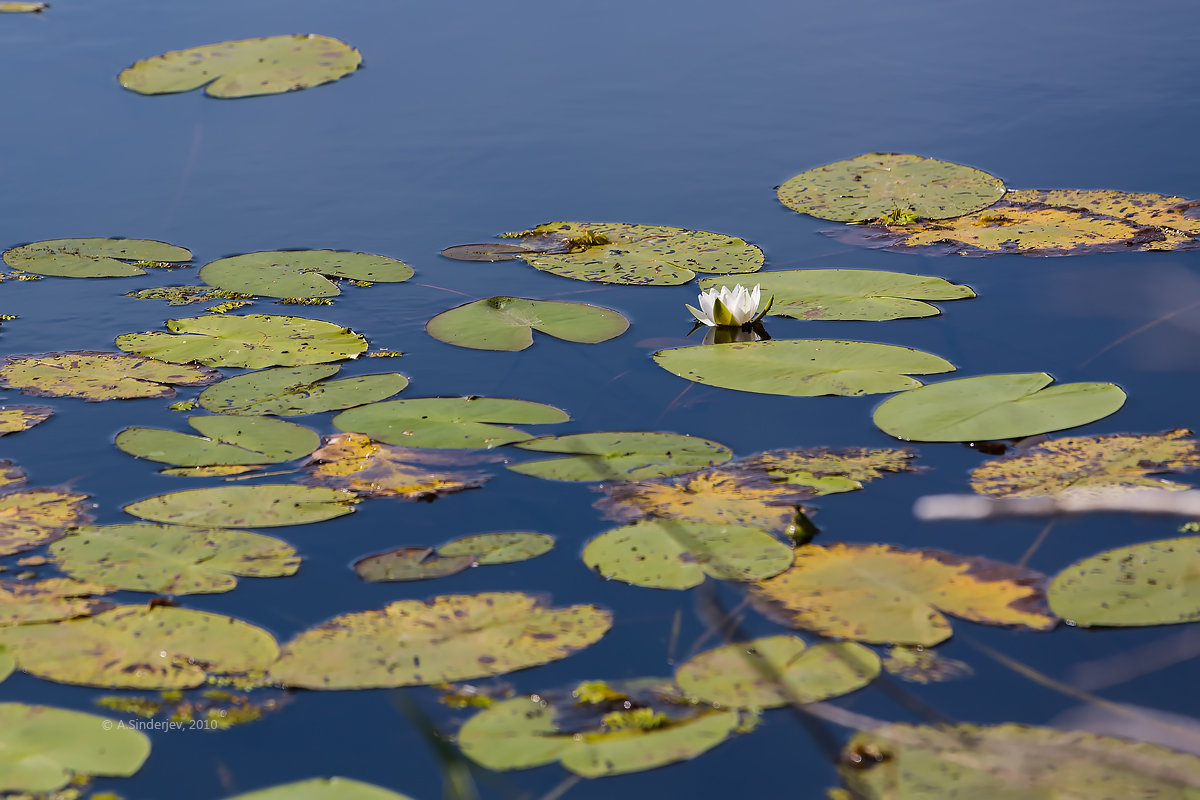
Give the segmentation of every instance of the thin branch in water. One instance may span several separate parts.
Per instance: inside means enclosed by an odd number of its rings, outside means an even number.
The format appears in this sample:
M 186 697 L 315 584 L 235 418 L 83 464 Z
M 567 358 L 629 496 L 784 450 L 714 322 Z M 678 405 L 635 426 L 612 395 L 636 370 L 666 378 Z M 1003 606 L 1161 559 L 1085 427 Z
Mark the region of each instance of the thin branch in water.
M 1083 368 L 1102 355 L 1146 331 L 1150 330 L 1180 314 L 1200 307 L 1200 299 L 1190 305 L 1180 308 L 1125 334 L 1112 342 L 1079 364 L 1077 368 Z
M 681 632 L 682 616 L 682 608 L 676 610 L 673 619 L 668 641 L 667 656 L 667 664 L 671 666 L 675 665 L 678 646 Z
M 1051 519 L 1043 528 L 1038 536 L 1016 563 L 1019 567 L 1025 567 L 1046 539 L 1056 523 L 1057 519 Z
M 1082 689 L 1093 691 L 1115 686 L 1195 658 L 1200 657 L 1200 630 L 1189 628 L 1177 633 L 1173 633 L 1157 641 L 1135 649 L 1121 652 L 1106 658 L 1076 664 L 1069 672 L 1073 684 Z

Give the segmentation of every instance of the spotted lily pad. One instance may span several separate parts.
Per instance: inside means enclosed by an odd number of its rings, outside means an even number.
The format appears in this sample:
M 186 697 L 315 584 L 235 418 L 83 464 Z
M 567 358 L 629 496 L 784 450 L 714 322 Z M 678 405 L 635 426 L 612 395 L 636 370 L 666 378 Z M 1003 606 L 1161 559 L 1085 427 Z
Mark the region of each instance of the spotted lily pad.
M 386 373 L 327 380 L 341 370 L 337 365 L 317 364 L 297 367 L 281 367 L 260 370 L 224 380 L 207 388 L 199 395 L 198 403 L 211 412 L 234 414 L 294 416 L 343 409 L 383 400 L 399 392 L 408 385 L 408 379 L 399 373 Z
M 883 218 L 895 219 L 907 213 L 925 219 L 943 219 L 960 216 L 990 206 L 1004 195 L 1005 187 L 999 179 L 979 170 L 959 164 L 905 154 L 872 153 L 814 168 L 791 178 L 778 188 L 779 201 L 793 210 L 823 219 L 842 222 L 865 222 Z
M 206 85 L 205 93 L 212 97 L 229 98 L 282 93 L 311 87 L 337 80 L 355 71 L 361 63 L 361 53 L 335 38 L 311 34 L 301 34 L 224 42 L 170 52 L 136 62 L 117 76 L 121 86 L 141 94 L 151 95 L 186 92 Z
M 129 728 L 117 728 L 114 722 L 99 716 L 66 709 L 18 703 L 0 703 L 0 792 L 52 792 L 67 786 L 73 778 L 86 776 L 129 777 L 138 771 L 150 753 L 150 740 L 143 732 Z
M 226 290 L 260 296 L 287 298 L 319 298 L 340 296 L 340 288 L 330 278 L 377 282 L 404 282 L 413 276 L 413 269 L 403 262 L 389 257 L 364 253 L 327 250 L 302 250 L 298 251 L 264 251 L 229 257 L 212 262 L 201 268 L 199 275 L 209 285 Z
M 270 787 L 237 795 L 226 800 L 412 800 L 409 797 L 374 785 L 342 777 L 314 778 Z
M 173 607 L 119 606 L 92 617 L 49 624 L 19 626 L 0 629 L 0 642 L 16 650 L 19 669 L 39 677 L 63 683 L 114 688 L 158 689 L 187 688 L 203 685 L 209 675 L 235 675 L 265 668 L 275 660 L 279 648 L 268 632 L 239 620 L 222 615 Z
M 1113 190 L 1058 190 L 1014 190 L 1007 193 L 1005 199 L 1014 202 L 1041 203 L 1052 206 L 1078 208 L 1127 220 L 1139 226 L 1155 228 L 1164 235 L 1163 239 L 1145 243 L 1145 248 L 1152 250 L 1171 250 L 1194 244 L 1193 238 L 1200 235 L 1200 201 L 1152 193 L 1124 192 Z
M 769 314 L 805 320 L 867 320 L 874 321 L 933 316 L 940 313 L 939 308 L 922 301 L 951 300 L 976 297 L 974 291 L 968 286 L 952 283 L 941 278 L 901 273 L 852 269 L 805 269 L 762 273 L 753 277 L 763 296 L 774 298 Z M 732 287 L 736 281 L 724 277 L 701 280 L 700 288 Z
M 828 340 L 772 340 L 768 341 L 691 346 L 658 351 L 652 356 L 659 366 L 690 381 L 742 391 L 798 396 L 839 395 L 848 396 L 902 391 L 920 386 L 921 382 L 908 375 L 949 372 L 955 369 L 951 363 L 935 355 L 914 349 L 876 343 Z
M 195 386 L 209 384 L 221 376 L 216 370 L 190 365 L 176 365 L 149 358 L 113 353 L 86 351 L 69 351 L 54 353 L 6 356 L 0 363 L 0 386 L 21 390 L 23 394 L 50 397 L 77 397 L 92 401 L 145 398 L 165 398 L 176 395 L 172 385 Z
M 62 578 L 52 578 L 38 581 L 0 581 L 0 626 L 48 622 L 85 616 L 89 616 L 112 607 L 112 602 L 94 597 L 113 591 L 114 586 L 83 582 Z
M 461 347 L 486 350 L 512 351 L 523 350 L 533 344 L 533 330 L 567 341 L 581 343 L 598 343 L 617 337 L 628 328 L 628 320 L 617 311 L 582 303 L 537 300 L 509 297 L 491 297 L 456 307 L 435 316 L 426 325 L 427 332 L 438 340 Z
M 479 534 L 459 538 L 437 547 L 438 556 L 447 557 L 470 555 L 478 565 L 487 565 L 513 563 L 534 558 L 550 551 L 554 545 L 554 537 L 536 532 L 513 531 Z
M 27 430 L 47 420 L 54 413 L 52 408 L 41 406 L 23 405 L 19 406 L 0 406 L 0 436 Z
M 180 286 L 155 287 L 129 292 L 123 296 L 141 299 L 155 299 L 166 300 L 169 305 L 185 305 L 199 303 L 225 301 L 243 301 L 253 299 L 253 295 L 219 289 L 207 286 Z
M 676 683 L 688 695 L 719 706 L 739 708 L 770 708 L 799 703 L 810 703 L 850 693 L 870 683 L 880 673 L 880 661 L 873 650 L 852 642 L 825 643 L 809 648 L 800 638 L 790 635 L 779 635 L 743 642 L 736 642 L 699 654 L 680 666 L 676 672 Z
M 129 524 L 84 527 L 55 543 L 50 549 L 56 565 L 65 573 L 81 580 L 95 581 L 122 589 L 175 595 L 226 592 L 237 586 L 236 576 L 271 577 L 293 575 L 301 563 L 293 547 L 276 538 L 238 530 L 209 529 L 170 525 Z
M 409 500 L 431 500 L 439 496 L 482 486 L 490 476 L 482 472 L 432 470 L 421 462 L 427 458 L 415 450 L 378 443 L 363 434 L 349 433 L 328 437 L 323 447 L 312 454 L 312 459 L 306 466 L 306 483 L 349 490 L 362 497 L 397 497 Z
M 368 556 L 356 561 L 353 567 L 358 576 L 369 582 L 400 582 L 432 579 L 456 574 L 473 566 L 475 562 L 473 555 L 442 556 L 431 547 L 407 546 Z
M 649 588 L 685 589 L 700 585 L 708 575 L 720 580 L 753 581 L 776 575 L 789 567 L 792 561 L 792 549 L 759 528 L 731 526 L 661 519 L 651 519 L 616 528 L 601 534 L 588 542 L 583 551 L 584 562 L 605 577 Z
M 1054 379 L 1044 372 L 982 376 L 946 381 L 899 394 L 879 405 L 874 412 L 874 423 L 885 432 L 900 439 L 916 441 L 967 442 L 1023 437 L 1082 425 L 1108 416 L 1121 408 L 1127 396 L 1115 384 L 1098 382 L 1062 384 L 1050 387 Z
M 685 473 L 728 460 L 732 454 L 726 446 L 709 440 L 680 434 L 640 432 L 589 433 L 542 437 L 517 443 L 516 447 L 533 451 L 566 454 L 560 458 L 532 461 L 508 466 L 515 472 L 549 479 L 575 481 L 630 480 Z
M 886 474 L 919 471 L 913 463 L 917 453 L 907 449 L 844 448 L 835 450 L 826 448 L 797 448 L 766 451 L 740 459 L 718 470 L 722 472 L 750 477 L 761 473 L 773 484 L 784 484 L 811 489 L 815 496 L 862 489 L 864 483 L 877 479 Z
M 126 428 L 116 435 L 115 442 L 117 447 L 130 455 L 158 462 L 188 467 L 272 464 L 293 460 L 307 455 L 319 447 L 321 438 L 314 430 L 282 420 L 259 416 L 213 415 L 188 417 L 189 425 L 200 432 L 200 436 L 162 429 L 137 427 Z
M 0 495 L 0 556 L 18 553 L 61 538 L 67 529 L 88 523 L 92 518 L 90 511 L 92 504 L 88 503 L 88 495 L 57 489 L 23 489 Z
M 10 461 L 6 460 L 0 460 L 0 489 L 6 490 L 25 484 L 28 476 L 18 467 Z
M 549 424 L 568 421 L 569 417 L 562 409 L 528 401 L 471 396 L 459 398 L 424 398 L 380 402 L 345 411 L 333 418 L 333 425 L 342 431 L 362 433 L 374 440 L 389 444 L 420 448 L 488 448 L 533 438 L 530 434 L 504 425 L 515 424 Z
M 927 648 L 916 646 L 897 646 L 889 649 L 887 658 L 882 661 L 883 668 L 890 674 L 904 681 L 922 684 L 945 682 L 970 677 L 975 671 L 965 662 L 942 655 L 937 648 Z
M 296 317 L 267 315 L 207 316 L 170 320 L 165 324 L 169 332 L 151 332 L 127 334 L 117 337 L 116 346 L 123 350 L 173 363 L 195 362 L 212 366 L 257 368 L 273 366 L 291 366 L 322 363 L 357 357 L 369 348 L 366 339 L 359 334 L 333 323 Z
M 3 255 L 4 260 L 11 268 L 24 272 L 50 276 L 90 278 L 135 276 L 145 274 L 143 266 L 161 263 L 175 263 L 191 261 L 192 253 L 186 249 L 154 240 L 125 239 L 83 238 L 49 240 L 37 242 L 9 249 Z
M 428 601 L 400 600 L 378 610 L 344 615 L 299 634 L 285 646 L 278 662 L 271 669 L 271 678 L 290 686 L 317 689 L 375 688 L 430 684 L 502 674 L 560 659 L 599 640 L 611 626 L 612 616 L 608 611 L 587 604 L 555 609 L 533 595 L 510 592 L 437 596 Z
M 283 526 L 323 521 L 351 513 L 357 500 L 352 493 L 336 489 L 280 484 L 193 489 L 153 497 L 124 506 L 127 512 L 138 517 L 169 524 L 227 528 Z

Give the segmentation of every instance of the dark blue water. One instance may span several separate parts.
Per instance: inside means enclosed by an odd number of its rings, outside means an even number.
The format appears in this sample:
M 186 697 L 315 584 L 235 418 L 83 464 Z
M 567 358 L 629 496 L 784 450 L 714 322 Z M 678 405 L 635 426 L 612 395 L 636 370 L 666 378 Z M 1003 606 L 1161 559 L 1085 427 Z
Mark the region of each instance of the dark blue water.
M 679 431 L 723 441 L 741 455 L 784 446 L 891 446 L 869 420 L 878 398 L 781 398 L 689 385 L 652 365 L 648 353 L 686 333 L 695 287 L 607 287 L 560 279 L 520 265 L 448 262 L 439 250 L 555 219 L 662 223 L 739 235 L 764 248 L 769 268 L 856 267 L 935 274 L 974 286 L 980 298 L 946 305 L 942 318 L 878 323 L 769 322 L 775 338 L 850 338 L 913 346 L 950 358 L 964 375 L 1047 370 L 1060 381 L 1113 380 L 1130 393 L 1124 409 L 1078 433 L 1147 432 L 1197 424 L 1200 310 L 1187 311 L 1098 355 L 1117 338 L 1200 300 L 1198 255 L 1142 253 L 1054 259 L 929 257 L 856 249 L 819 234 L 831 225 L 790 212 L 771 189 L 798 171 L 869 151 L 911 152 L 969 164 L 996 174 L 1012 188 L 1108 188 L 1200 197 L 1194 134 L 1200 121 L 1200 9 L 1176 2 L 918 2 L 888 4 L 611 2 L 607 4 L 247 0 L 160 4 L 143 0 L 59 0 L 43 15 L 0 15 L 6 118 L 0 128 L 0 246 L 57 237 L 122 236 L 160 239 L 191 248 L 198 263 L 258 249 L 329 248 L 381 253 L 408 261 L 418 273 L 410 283 L 347 290 L 334 306 L 301 309 L 306 315 L 349 325 L 402 359 L 348 362 L 342 375 L 397 369 L 413 380 L 405 396 L 474 394 L 531 399 L 564 407 L 574 418 L 553 432 L 638 429 Z M 342 520 L 276 531 L 306 556 L 295 579 L 243 581 L 232 594 L 184 598 L 184 606 L 241 616 L 283 639 L 332 615 L 440 593 L 517 589 L 549 592 L 557 603 L 596 602 L 615 611 L 616 627 L 597 645 L 566 660 L 503 678 L 526 692 L 587 679 L 667 674 L 671 620 L 681 612 L 683 650 L 704 630 L 690 595 L 601 582 L 577 558 L 584 540 L 605 529 L 589 486 L 559 485 L 501 471 L 486 488 L 423 505 L 373 499 Z M 300 693 L 285 710 L 230 732 L 155 734 L 149 762 L 133 780 L 100 782 L 132 800 L 209 798 L 314 775 L 346 775 L 427 799 L 443 791 L 433 752 L 386 692 Z M 223 102 L 199 94 L 146 98 L 121 90 L 114 76 L 136 58 L 226 39 L 301 32 L 337 36 L 362 50 L 366 67 L 342 82 L 289 95 Z M 120 506 L 149 495 L 212 483 L 164 477 L 113 448 L 111 436 L 131 423 L 182 428 L 183 418 L 160 401 L 97 404 L 50 399 L 59 414 L 37 430 L 4 439 L 0 454 L 25 467 L 33 486 L 69 485 L 94 497 L 101 523 L 128 520 Z M 944 716 L 961 721 L 1042 723 L 1075 701 L 1018 677 L 972 649 L 980 640 L 1050 675 L 1176 634 L 1178 629 L 1019 634 L 958 622 L 944 652 L 974 665 L 973 679 L 910 690 Z M 919 525 L 908 510 L 919 495 L 966 490 L 966 473 L 985 457 L 960 445 L 919 446 L 927 474 L 894 477 L 820 503 L 821 541 L 888 542 L 1016 561 L 1037 536 L 1042 523 Z M 761 728 L 685 765 L 574 786 L 567 797 L 748 795 L 779 791 L 816 798 L 836 779 L 826 754 L 786 712 L 769 713 Z M 194 312 L 122 296 L 148 286 L 195 282 L 193 269 L 126 279 L 3 283 L 0 312 L 21 314 L 0 331 L 3 354 L 111 348 L 113 337 Z M 588 347 L 543 339 L 525 353 L 482 353 L 445 346 L 423 334 L 426 319 L 465 300 L 497 294 L 582 300 L 622 310 L 633 325 L 619 340 Z M 560 537 L 557 550 L 539 559 L 419 584 L 363 584 L 347 566 L 364 553 L 505 528 L 540 530 Z M 1048 574 L 1104 548 L 1173 535 L 1173 523 L 1116 517 L 1060 522 L 1030 563 Z M 1186 663 L 1106 691 L 1108 698 L 1197 715 L 1200 704 Z M 99 690 L 57 686 L 18 674 L 0 684 L 0 698 L 89 709 Z M 567 774 L 557 766 L 479 779 L 487 797 L 540 797 Z M 874 687 L 841 701 L 852 710 L 889 720 L 915 718 Z M 406 692 L 448 734 L 462 718 L 420 688 Z M 329 414 L 299 420 L 329 434 Z M 751 614 L 748 633 L 776 630 Z M 258 313 L 295 313 L 260 301 Z

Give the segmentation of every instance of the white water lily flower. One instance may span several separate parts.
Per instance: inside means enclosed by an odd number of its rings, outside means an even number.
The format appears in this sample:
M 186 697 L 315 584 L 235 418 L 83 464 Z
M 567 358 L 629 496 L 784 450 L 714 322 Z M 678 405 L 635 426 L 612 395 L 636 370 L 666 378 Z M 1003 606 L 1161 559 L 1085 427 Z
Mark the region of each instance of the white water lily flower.
M 726 286 L 711 288 L 699 295 L 700 310 L 690 305 L 685 305 L 699 322 L 711 327 L 740 327 L 758 322 L 772 306 L 773 298 L 769 298 L 764 308 L 760 312 L 760 285 L 755 285 L 752 291 L 739 284 L 731 288 Z

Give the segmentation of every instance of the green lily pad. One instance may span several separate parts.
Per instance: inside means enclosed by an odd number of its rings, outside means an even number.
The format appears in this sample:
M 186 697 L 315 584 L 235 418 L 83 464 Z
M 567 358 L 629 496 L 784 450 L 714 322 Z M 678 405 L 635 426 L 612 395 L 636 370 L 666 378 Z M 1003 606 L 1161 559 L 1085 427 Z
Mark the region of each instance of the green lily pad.
M 598 343 L 617 337 L 628 328 L 628 320 L 617 311 L 582 303 L 534 300 L 510 297 L 491 297 L 453 308 L 432 318 L 426 325 L 427 332 L 436 339 L 457 346 L 486 350 L 516 351 L 525 349 L 533 344 L 532 330 L 536 330 L 562 340 L 579 343 Z
M 205 389 L 198 398 L 200 406 L 215 413 L 232 414 L 294 416 L 344 409 L 383 400 L 403 390 L 410 381 L 399 373 L 386 373 L 352 377 L 335 380 L 324 380 L 339 372 L 340 366 L 319 364 L 296 367 L 282 367 L 260 370 L 224 380 Z
M 369 348 L 366 339 L 353 331 L 332 323 L 296 317 L 269 315 L 207 316 L 170 320 L 165 324 L 170 332 L 151 332 L 127 334 L 117 337 L 116 346 L 123 350 L 173 363 L 195 362 L 212 366 L 257 368 L 273 366 L 291 366 L 322 363 L 357 357 Z
M 505 426 L 511 424 L 549 424 L 568 421 L 570 417 L 561 409 L 529 401 L 472 396 L 459 398 L 424 398 L 380 402 L 344 411 L 333 418 L 333 425 L 341 431 L 362 433 L 379 442 L 416 448 L 488 448 L 534 438 L 525 432 Z
M 342 777 L 316 778 L 279 785 L 237 795 L 226 800 L 412 800 L 409 797 L 374 785 Z
M 90 511 L 93 505 L 87 502 L 88 495 L 57 489 L 23 489 L 0 495 L 0 556 L 22 552 L 61 538 L 67 529 L 89 523 L 93 517 Z
M 523 474 L 556 480 L 577 481 L 632 480 L 685 473 L 727 461 L 733 456 L 728 447 L 712 441 L 685 435 L 657 432 L 605 432 L 543 437 L 518 443 L 516 447 L 542 452 L 570 454 L 564 457 L 509 465 L 509 469 Z
M 734 734 L 752 728 L 756 720 L 736 710 L 727 710 L 688 701 L 668 680 L 642 679 L 609 684 L 598 682 L 581 684 L 574 692 L 552 691 L 509 699 L 493 704 L 467 721 L 459 732 L 458 744 L 469 758 L 489 769 L 499 771 L 525 769 L 559 761 L 571 772 L 588 778 L 638 772 L 697 757 Z
M 904 219 L 904 214 L 915 214 L 915 219 L 947 219 L 983 209 L 1001 199 L 1006 189 L 999 179 L 979 170 L 962 165 L 908 154 L 871 153 L 815 168 L 792 177 L 778 188 L 779 201 L 793 210 L 823 219 L 842 222 L 865 222 L 880 219 Z
M 127 428 L 116 435 L 115 444 L 122 451 L 139 458 L 185 467 L 275 464 L 307 456 L 321 445 L 320 436 L 313 430 L 283 420 L 258 416 L 213 415 L 188 417 L 188 422 L 201 436 L 161 429 L 135 427 Z
M 150 753 L 150 740 L 144 733 L 130 728 L 118 728 L 114 722 L 99 716 L 65 709 L 18 703 L 0 703 L 0 792 L 51 792 L 67 786 L 75 776 L 129 777 L 139 770 Z
M 369 582 L 402 582 L 432 579 L 456 574 L 472 567 L 475 562 L 473 555 L 443 556 L 430 547 L 411 546 L 397 548 L 360 559 L 354 563 L 353 568 L 360 577 Z
M 6 647 L 0 644 L 0 682 L 3 682 L 16 668 L 16 664 L 15 655 Z
M 136 62 L 117 76 L 121 85 L 137 93 L 151 95 L 185 92 L 207 85 L 205 93 L 211 97 L 228 98 L 274 94 L 298 90 L 338 80 L 360 68 L 361 53 L 335 38 L 311 34 L 299 34 L 224 42 L 170 52 Z
M 236 576 L 273 577 L 293 575 L 301 562 L 293 547 L 276 538 L 243 531 L 168 525 L 129 524 L 84 527 L 55 543 L 50 550 L 57 567 L 74 578 L 107 584 L 121 589 L 175 595 L 231 591 L 237 584 Z
M 21 406 L 0 406 L 0 436 L 27 430 L 47 420 L 54 413 L 53 409 L 43 406 L 19 405 Z
M 684 692 L 705 702 L 727 707 L 754 708 L 771 708 L 798 703 L 810 703 L 850 693 L 870 683 L 880 673 L 880 659 L 871 649 L 852 642 L 825 643 L 808 648 L 800 638 L 788 634 L 737 642 L 698 654 L 677 669 L 676 682 Z
M 769 314 L 805 320 L 861 320 L 876 321 L 934 316 L 941 313 L 937 307 L 921 301 L 973 298 L 977 295 L 970 287 L 951 283 L 941 278 L 883 271 L 848 269 L 806 269 L 762 273 L 753 277 L 754 283 L 759 285 L 763 297 L 774 297 Z M 700 282 L 701 289 L 726 286 L 731 287 L 737 282 L 733 279 L 710 278 Z
M 123 296 L 141 299 L 157 299 L 166 300 L 169 305 L 185 305 L 197 303 L 225 301 L 243 301 L 253 299 L 253 295 L 219 289 L 208 286 L 179 286 L 155 287 L 129 292 Z
M 280 484 L 207 488 L 189 490 L 156 496 L 127 505 L 123 509 L 135 516 L 162 523 L 230 528 L 283 526 L 323 521 L 351 513 L 357 500 L 353 493 L 337 489 Z
M 956 369 L 951 363 L 937 356 L 914 349 L 875 343 L 828 340 L 773 340 L 765 341 L 684 347 L 658 351 L 652 356 L 661 367 L 685 379 L 713 386 L 760 393 L 799 396 L 837 395 L 849 396 L 902 391 L 920 386 L 920 382 L 907 375 L 948 372 Z
M 195 386 L 208 384 L 220 378 L 220 372 L 192 365 L 176 365 L 153 359 L 114 353 L 86 351 L 69 351 L 55 353 L 12 355 L 0 360 L 0 387 L 20 389 L 23 394 L 50 397 L 79 397 L 92 402 L 119 399 L 156 398 L 174 397 L 175 391 L 171 385 Z
M 589 604 L 554 609 L 533 595 L 510 592 L 437 596 L 428 601 L 400 600 L 380 610 L 347 614 L 299 634 L 285 646 L 278 662 L 271 669 L 271 678 L 289 686 L 317 689 L 378 688 L 430 684 L 498 675 L 560 659 L 599 640 L 611 626 L 612 614 Z
M 95 616 L 51 624 L 27 625 L 0 629 L 0 642 L 15 650 L 19 669 L 45 679 L 63 683 L 114 688 L 159 689 L 188 688 L 202 685 L 210 675 L 230 675 L 265 669 L 277 657 L 278 647 L 269 633 L 248 623 L 218 614 L 164 606 L 118 606 Z
M 438 547 L 437 552 L 440 557 L 471 556 L 476 564 L 485 565 L 512 563 L 531 559 L 550 551 L 554 545 L 554 537 L 544 534 L 532 532 L 500 532 L 473 535 L 459 538 Z
M 583 561 L 606 578 L 651 588 L 686 589 L 700 585 L 708 575 L 720 580 L 755 581 L 776 575 L 792 566 L 792 549 L 759 528 L 651 518 L 604 532 L 588 542 L 583 549 Z
M 193 255 L 186 249 L 158 241 L 133 239 L 80 238 L 41 241 L 9 249 L 3 255 L 4 260 L 11 268 L 24 272 L 50 276 L 87 278 L 136 276 L 146 274 L 143 265 L 136 262 L 154 262 L 177 263 L 190 261 Z
M 64 578 L 53 578 L 37 581 L 0 581 L 0 626 L 41 623 L 92 615 L 113 607 L 113 602 L 93 597 L 113 591 L 117 587 L 76 581 Z
M 229 257 L 212 262 L 201 268 L 199 275 L 209 285 L 230 291 L 270 297 L 289 298 L 319 298 L 340 296 L 340 288 L 329 278 L 339 278 L 375 282 L 404 282 L 413 276 L 413 269 L 403 262 L 389 257 L 364 253 L 327 250 L 302 250 L 298 251 L 264 251 Z
M 1098 382 L 1063 384 L 1048 388 L 1054 379 L 1044 372 L 982 376 L 947 381 L 900 394 L 880 404 L 874 412 L 874 423 L 885 432 L 900 439 L 920 441 L 981 441 L 1022 437 L 1079 426 L 1108 416 L 1122 407 L 1127 396 L 1115 384 Z
M 1155 541 L 1109 550 L 1071 565 L 1055 576 L 1047 592 L 1047 598 L 1054 613 L 1078 626 L 1138 626 L 1182 623 L 1200 619 L 1200 537 L 1192 536 Z

